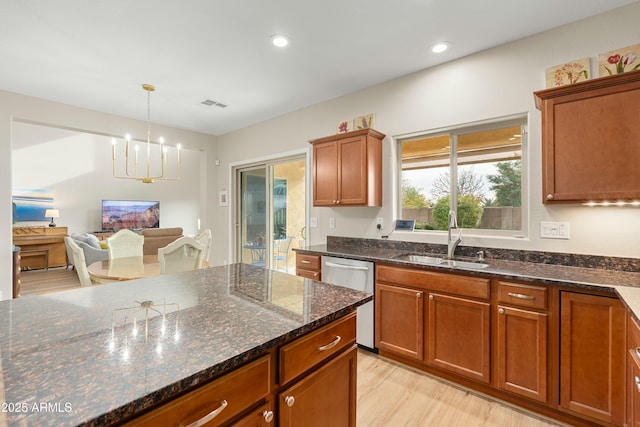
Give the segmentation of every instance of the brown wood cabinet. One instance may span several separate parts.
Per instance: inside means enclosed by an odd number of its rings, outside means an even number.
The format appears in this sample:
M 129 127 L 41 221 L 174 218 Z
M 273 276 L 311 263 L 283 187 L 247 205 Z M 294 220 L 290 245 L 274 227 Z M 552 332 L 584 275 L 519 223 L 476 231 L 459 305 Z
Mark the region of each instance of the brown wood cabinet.
M 421 361 L 423 360 L 424 338 L 424 291 L 393 285 L 378 283 L 375 289 L 375 344 L 379 349 L 389 351 Z
M 271 391 L 271 360 L 270 355 L 265 355 L 257 360 L 164 405 L 130 422 L 127 426 L 146 427 L 188 425 L 197 421 L 208 422 L 212 425 L 219 425 L 232 420 L 258 404 L 265 401 Z
M 627 407 L 626 411 L 627 419 L 627 426 L 632 427 L 640 427 L 640 326 L 630 311 L 627 317 L 627 375 L 626 373 L 627 381 L 626 387 L 627 397 Z
M 310 141 L 313 146 L 313 206 L 382 206 L 382 141 L 386 135 L 372 129 L 366 129 L 335 135 Z
M 279 394 L 279 425 L 285 427 L 308 426 L 356 426 L 356 398 L 357 346 L 352 344 L 349 351 L 347 351 L 296 383 Z
M 20 297 L 20 289 L 21 281 L 20 277 L 21 267 L 21 263 L 20 248 L 16 246 L 13 246 L 12 251 L 13 258 L 12 269 L 12 297 L 16 298 Z
M 624 421 L 625 333 L 626 312 L 621 302 L 616 298 L 570 292 L 561 292 L 560 339 L 560 407 L 610 424 L 621 425 Z
M 375 323 L 376 345 L 383 354 L 387 352 L 408 358 L 486 383 L 490 382 L 490 350 L 491 332 L 490 325 L 489 280 L 458 275 L 432 272 L 420 269 L 376 264 Z
M 317 255 L 306 254 L 298 252 L 296 252 L 296 275 L 299 276 L 315 280 L 321 280 L 321 256 Z
M 200 421 L 201 425 L 231 425 L 245 427 L 263 427 L 275 425 L 277 420 L 281 426 L 323 426 L 328 425 L 355 426 L 356 414 L 357 349 L 356 340 L 356 311 L 295 340 L 221 377 L 128 422 L 125 426 L 148 427 L 187 425 Z
M 21 266 L 22 270 L 63 266 L 67 266 L 66 253 L 66 248 L 63 237 L 67 236 L 67 227 L 13 227 L 13 245 L 21 247 Z
M 497 373 L 496 384 L 501 389 L 543 402 L 547 402 L 548 348 L 548 335 L 547 288 L 543 286 L 536 286 L 498 281 L 498 303 L 495 316 L 496 322 L 497 357 L 496 366 Z M 539 312 L 534 309 L 543 310 Z
M 433 365 L 486 383 L 490 383 L 490 306 L 488 302 L 475 301 L 470 299 L 433 293 L 429 293 L 428 362 Z
M 275 415 L 273 401 L 268 401 L 268 402 L 254 410 L 233 424 L 234 427 L 267 427 L 275 425 Z
M 640 121 L 637 116 L 640 109 L 640 70 L 591 80 L 561 87 L 534 92 L 536 106 L 542 111 L 542 123 L 543 203 L 640 199 L 640 142 Z

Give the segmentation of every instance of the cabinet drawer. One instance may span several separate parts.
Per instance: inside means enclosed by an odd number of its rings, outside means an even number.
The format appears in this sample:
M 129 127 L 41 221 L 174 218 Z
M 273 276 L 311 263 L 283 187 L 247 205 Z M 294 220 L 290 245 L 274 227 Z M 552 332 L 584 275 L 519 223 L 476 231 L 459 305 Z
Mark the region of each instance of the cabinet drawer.
M 356 312 L 305 336 L 291 343 L 284 346 L 280 349 L 280 383 L 285 384 L 299 375 L 318 364 L 332 355 L 351 345 L 355 342 L 356 334 Z
M 499 302 L 518 306 L 542 309 L 547 309 L 547 288 L 545 287 L 520 284 L 508 282 L 498 281 L 498 298 Z
M 259 359 L 164 405 L 132 421 L 125 425 L 139 427 L 176 426 L 181 425 L 185 426 L 200 420 L 218 409 L 223 408 L 211 422 L 216 425 L 223 423 L 240 414 L 270 394 L 270 356 L 267 355 Z
M 397 267 L 385 265 L 378 265 L 376 271 L 377 281 L 414 286 L 421 289 L 448 293 L 475 298 L 489 299 L 490 291 L 490 281 L 486 279 L 472 277 L 468 277 L 455 274 L 438 273 L 424 270 L 414 269 L 403 267 Z
M 636 319 L 630 314 L 628 314 L 627 337 L 627 347 L 635 352 L 636 348 L 640 347 L 640 326 Z M 640 361 L 640 353 L 638 353 L 637 356 Z
M 297 253 L 296 258 L 296 269 L 313 270 L 321 270 L 321 257 L 318 255 L 312 255 Z
M 310 270 L 298 268 L 296 270 L 296 275 L 299 276 L 319 281 L 321 280 L 321 272 L 319 271 Z

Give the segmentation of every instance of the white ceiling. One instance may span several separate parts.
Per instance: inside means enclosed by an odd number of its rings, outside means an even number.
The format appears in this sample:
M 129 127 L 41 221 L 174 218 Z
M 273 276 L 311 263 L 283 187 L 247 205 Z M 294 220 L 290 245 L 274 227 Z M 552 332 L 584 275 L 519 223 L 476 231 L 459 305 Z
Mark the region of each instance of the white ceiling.
M 157 89 L 151 96 L 151 121 L 176 127 L 219 135 L 448 61 L 631 3 L 637 0 L 201 0 L 122 0 L 100 1 L 74 0 L 1 0 L 0 5 L 0 89 L 146 121 L 146 94 L 141 88 L 142 83 L 153 83 Z M 269 36 L 278 33 L 288 34 L 292 41 L 284 51 L 270 45 Z M 444 39 L 454 44 L 449 52 L 436 56 L 430 52 L 429 46 Z M 199 102 L 209 99 L 230 105 L 224 109 L 202 106 Z

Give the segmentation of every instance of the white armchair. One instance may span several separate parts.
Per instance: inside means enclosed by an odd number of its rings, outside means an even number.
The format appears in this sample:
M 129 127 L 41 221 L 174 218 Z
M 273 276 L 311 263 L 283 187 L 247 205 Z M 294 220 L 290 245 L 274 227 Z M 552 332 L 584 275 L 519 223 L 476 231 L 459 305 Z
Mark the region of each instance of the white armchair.
M 108 259 L 109 257 L 108 251 L 100 246 L 98 238 L 91 234 L 87 233 L 83 234 L 73 233 L 69 236 L 73 241 L 84 253 L 85 266 L 87 266 L 94 262 L 101 261 Z M 71 265 L 77 268 L 72 251 L 69 245 L 66 243 L 67 259 L 67 267 Z

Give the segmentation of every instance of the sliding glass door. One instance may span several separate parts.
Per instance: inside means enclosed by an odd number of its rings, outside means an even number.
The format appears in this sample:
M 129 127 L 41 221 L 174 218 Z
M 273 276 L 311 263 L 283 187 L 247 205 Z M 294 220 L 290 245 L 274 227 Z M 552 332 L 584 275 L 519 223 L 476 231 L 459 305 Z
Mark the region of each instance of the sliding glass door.
M 238 193 L 236 244 L 237 258 L 240 262 L 295 273 L 295 258 L 293 250 L 304 239 L 306 208 L 305 157 L 298 157 L 284 160 L 267 162 L 249 167 L 237 169 L 236 174 Z

